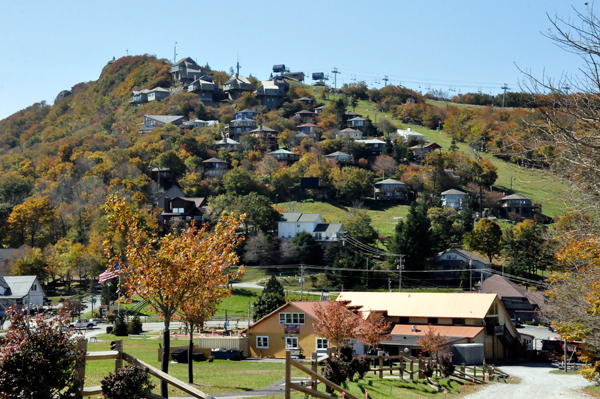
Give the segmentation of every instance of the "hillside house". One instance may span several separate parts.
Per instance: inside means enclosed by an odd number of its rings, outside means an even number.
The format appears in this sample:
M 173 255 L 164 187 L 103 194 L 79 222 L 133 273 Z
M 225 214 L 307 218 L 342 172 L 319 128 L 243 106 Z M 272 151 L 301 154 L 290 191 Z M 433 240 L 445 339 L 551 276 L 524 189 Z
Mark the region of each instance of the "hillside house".
M 540 310 L 547 301 L 541 292 L 532 292 L 521 286 L 509 280 L 498 275 L 494 275 L 484 280 L 481 288 L 481 292 L 486 293 L 492 293 L 497 294 L 512 320 L 523 322 L 539 322 L 540 318 Z
M 337 241 L 342 238 L 344 231 L 343 224 L 339 223 L 330 224 L 324 223 L 324 220 L 320 214 L 304 213 L 282 213 L 278 221 L 278 236 L 285 240 L 292 240 L 297 234 L 305 232 L 314 236 L 316 240 L 322 242 Z
M 166 124 L 170 123 L 177 126 L 181 125 L 183 122 L 183 116 L 165 115 L 145 115 L 144 126 L 143 128 L 139 130 L 140 134 L 148 132 L 155 129 L 164 127 Z
M 531 199 L 518 194 L 512 194 L 504 197 L 499 200 L 502 215 L 508 218 L 512 215 L 522 218 L 531 218 L 535 212 L 541 212 L 541 206 L 538 204 L 533 204 Z
M 359 114 L 351 111 L 347 111 L 345 114 L 348 121 L 349 120 L 357 117 L 361 117 L 362 119 L 362 115 Z
M 341 130 L 336 133 L 336 138 L 343 138 L 347 139 L 349 138 L 357 140 L 362 139 L 363 135 L 363 133 L 359 130 L 354 129 L 350 128 L 346 128 Z
M 325 156 L 328 160 L 332 160 L 339 164 L 354 164 L 354 159 L 353 155 L 345 153 L 346 152 L 337 151 L 336 152 L 329 154 Z
M 322 113 L 327 106 L 324 105 L 316 108 L 315 109 L 315 114 L 317 114 L 318 115 Z
M 266 149 L 272 151 L 278 149 L 277 136 L 278 132 L 275 130 L 265 126 L 261 125 L 259 127 L 249 132 L 250 135 L 257 138 L 262 142 Z
M 290 151 L 283 149 L 278 149 L 278 150 L 267 153 L 266 155 L 276 158 L 278 162 L 283 162 L 287 164 L 288 166 L 296 162 L 300 159 L 300 155 L 294 153 Z
M 313 107 L 316 105 L 316 101 L 314 99 L 307 97 L 302 97 L 297 100 L 312 108 Z
M 203 128 L 208 126 L 208 122 L 203 120 L 198 119 L 194 119 L 194 120 L 187 121 L 182 123 L 182 127 L 191 129 L 196 128 Z
M 43 304 L 43 299 L 45 295 L 44 291 L 37 277 L 38 276 L 0 276 L 0 311 L 4 311 L 9 307 L 16 305 L 17 309 L 30 309 L 34 307 L 42 308 Z
M 294 116 L 295 117 L 299 118 L 301 122 L 308 122 L 314 119 L 316 115 L 313 111 L 303 110 L 300 111 L 295 113 Z
M 199 100 L 203 102 L 213 102 L 214 98 L 214 94 L 217 89 L 217 85 L 207 76 L 203 76 L 190 83 L 187 90 L 189 92 L 198 94 Z
M 432 143 L 428 144 L 419 144 L 411 147 L 411 151 L 412 150 L 415 157 L 418 158 L 423 159 L 427 155 L 432 153 L 437 149 L 441 149 L 442 147 L 436 143 Z
M 362 143 L 365 145 L 370 157 L 373 157 L 380 156 L 385 147 L 386 143 L 384 141 L 377 139 L 369 139 L 361 140 L 363 139 L 359 139 L 355 141 L 358 143 Z
M 402 201 L 407 199 L 406 186 L 405 184 L 399 181 L 392 179 L 386 179 L 374 184 L 375 188 L 374 196 L 376 200 L 398 200 Z
M 437 277 L 440 279 L 459 279 L 462 272 L 458 270 L 472 269 L 473 284 L 481 275 L 482 277 L 481 271 L 491 268 L 492 264 L 487 260 L 467 250 L 458 248 L 453 248 L 438 254 L 438 255 L 434 261 L 434 269 L 440 271 L 446 271 L 446 273 L 437 273 Z
M 257 111 L 248 109 L 243 109 L 245 110 L 237 111 L 234 115 L 235 119 L 252 119 L 256 118 L 259 114 Z
M 359 117 L 355 117 L 351 119 L 348 119 L 346 122 L 348 127 L 362 131 L 366 125 L 367 120 L 365 118 Z
M 242 136 L 243 135 L 252 131 L 257 128 L 258 125 L 256 120 L 243 117 L 241 118 L 232 120 L 225 128 L 225 134 L 229 137 L 239 142 Z
M 168 168 L 160 167 L 153 167 L 150 172 L 150 178 L 158 184 L 161 188 L 165 189 L 169 188 L 175 184 L 176 184 L 176 174 Z
M 234 101 L 238 99 L 244 93 L 254 91 L 251 83 L 246 77 L 239 75 L 239 72 L 230 77 L 223 85 L 223 90 L 228 96 L 230 101 Z
M 136 106 L 140 106 L 142 104 L 153 101 L 159 101 L 170 96 L 170 91 L 166 89 L 159 87 L 149 90 L 145 89 L 138 91 L 132 91 L 132 97 L 129 101 L 129 103 Z
M 250 352 L 252 357 L 269 358 L 285 358 L 287 349 L 291 351 L 294 356 L 301 357 L 309 357 L 315 351 L 325 353 L 329 345 L 328 339 L 316 337 L 314 331 L 313 324 L 318 321 L 314 311 L 314 304 L 319 303 L 324 304 L 327 302 L 303 302 L 291 301 L 251 325 L 247 332 L 249 340 Z
M 397 132 L 395 134 L 396 137 L 400 138 L 403 142 L 407 143 L 413 141 L 417 141 L 422 140 L 420 141 L 426 142 L 428 141 L 423 134 L 411 130 L 411 128 L 406 129 L 408 130 L 398 129 L 397 128 Z
M 455 210 L 460 210 L 467 205 L 466 200 L 467 194 L 459 190 L 454 189 L 450 189 L 445 191 L 441 193 L 441 198 L 442 206 L 454 209 Z
M 230 165 L 226 161 L 216 158 L 211 158 L 203 161 L 204 171 L 204 176 L 211 178 L 221 178 L 227 171 Z
M 304 133 L 308 133 L 306 134 L 312 133 L 316 135 L 321 133 L 321 129 L 318 125 L 311 123 L 307 123 L 300 125 L 297 127 L 298 131 Z
M 202 71 L 201 67 L 190 57 L 186 57 L 173 64 L 170 71 L 173 82 L 177 84 L 180 83 L 186 86 L 191 83 L 197 80 L 206 75 L 206 73 Z
M 230 150 L 234 151 L 238 149 L 240 143 L 228 137 L 225 137 L 221 140 L 216 142 L 216 146 L 221 150 Z
M 446 344 L 478 343 L 483 345 L 485 358 L 491 361 L 514 359 L 523 353 L 523 345 L 521 337 L 497 295 L 493 294 L 449 293 L 399 293 L 377 292 L 342 292 L 336 300 L 345 303 L 348 308 L 357 312 L 365 317 L 374 312 L 380 312 L 388 322 L 392 322 L 391 340 L 383 342 L 379 345 L 392 355 L 403 353 L 406 347 L 414 357 L 421 351 L 417 339 L 424 336 L 429 329 L 433 328 L 448 338 Z
M 260 85 L 254 93 L 259 102 L 270 109 L 276 108 L 282 105 L 282 100 L 286 93 L 284 84 L 282 79 L 279 80 L 275 79 L 270 80 L 262 81 Z
M 182 189 L 178 186 L 174 184 L 167 190 L 158 196 L 155 203 L 159 209 L 164 209 L 164 205 L 165 199 L 171 199 L 179 197 L 185 198 L 186 196 Z M 164 221 L 161 213 L 158 217 L 159 224 L 162 226 L 164 223 Z
M 292 141 L 294 146 L 299 145 L 301 144 L 303 140 L 308 140 L 314 143 L 317 139 L 314 134 L 309 134 L 301 132 L 296 132 L 296 133 L 292 135 Z
M 198 198 L 177 197 L 173 198 L 165 198 L 161 215 L 163 222 L 163 229 L 168 229 L 171 224 L 176 223 L 184 223 L 189 224 L 194 220 L 197 226 L 204 221 L 204 215 L 207 210 L 206 208 L 207 204 L 206 199 L 202 197 Z

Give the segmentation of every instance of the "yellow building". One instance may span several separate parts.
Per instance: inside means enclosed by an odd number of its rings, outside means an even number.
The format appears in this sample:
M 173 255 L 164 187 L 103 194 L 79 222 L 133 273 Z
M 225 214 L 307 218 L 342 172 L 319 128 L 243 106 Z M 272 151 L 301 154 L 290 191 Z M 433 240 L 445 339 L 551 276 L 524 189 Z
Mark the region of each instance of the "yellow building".
M 399 293 L 377 292 L 342 292 L 336 300 L 344 302 L 349 309 L 361 313 L 365 317 L 374 312 L 381 312 L 387 321 L 393 324 L 390 341 L 381 343 L 391 354 L 397 354 L 408 348 L 413 356 L 418 353 L 419 347 L 417 339 L 425 334 L 430 328 L 434 328 L 440 335 L 448 337 L 447 344 L 480 343 L 484 345 L 484 356 L 492 361 L 518 357 L 522 354 L 523 346 L 520 335 L 501 302 L 496 294 L 454 293 Z
M 248 336 L 251 357 L 270 358 L 285 358 L 286 350 L 291 350 L 293 355 L 309 357 L 315 351 L 326 351 L 329 340 L 315 336 L 313 326 L 317 321 L 314 311 L 314 305 L 318 303 L 327 303 L 315 301 L 311 302 L 289 302 L 250 326 Z

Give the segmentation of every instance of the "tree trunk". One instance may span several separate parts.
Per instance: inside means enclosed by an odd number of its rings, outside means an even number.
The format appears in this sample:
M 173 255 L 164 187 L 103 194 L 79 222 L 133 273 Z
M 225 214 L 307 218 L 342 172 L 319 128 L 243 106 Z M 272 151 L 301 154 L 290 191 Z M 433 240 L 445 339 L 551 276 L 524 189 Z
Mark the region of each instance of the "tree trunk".
M 161 366 L 161 371 L 168 374 L 168 370 L 170 354 L 170 331 L 169 333 L 170 317 L 165 317 L 164 326 L 165 328 L 163 336 L 163 350 Z M 161 394 L 164 398 L 168 398 L 168 383 L 161 380 Z
M 194 345 L 193 340 L 193 331 L 194 325 L 192 324 L 190 325 L 189 326 L 190 330 L 189 331 L 189 338 L 190 336 L 188 351 L 188 383 L 191 384 L 193 383 L 193 349 Z

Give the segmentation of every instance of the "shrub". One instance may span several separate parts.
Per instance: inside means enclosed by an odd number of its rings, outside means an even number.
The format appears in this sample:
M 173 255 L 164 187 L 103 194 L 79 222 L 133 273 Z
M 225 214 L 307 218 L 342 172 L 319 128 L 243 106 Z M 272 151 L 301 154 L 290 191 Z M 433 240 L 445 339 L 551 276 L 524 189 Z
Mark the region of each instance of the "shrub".
M 424 374 L 428 379 L 432 377 L 434 373 L 435 368 L 433 360 L 430 360 L 426 365 L 423 372 Z
M 370 369 L 371 365 L 371 362 L 364 356 L 358 356 L 354 358 L 353 359 L 351 365 L 353 371 L 357 373 L 359 379 L 363 379 L 364 377 Z
M 43 318 L 43 314 L 36 317 L 25 316 L 12 308 L 9 312 L 12 323 L 6 335 L 0 338 L 0 397 L 5 398 L 68 399 L 82 398 L 75 379 L 75 368 L 77 359 L 81 354 L 76 351 L 75 329 L 61 329 L 68 324 L 68 319 L 59 316 L 52 319 Z
M 150 377 L 147 371 L 130 365 L 127 367 L 116 371 L 115 373 L 111 373 L 101 381 L 102 393 L 105 398 L 110 399 L 141 399 L 145 398 L 147 394 L 151 393 L 154 386 L 150 381 Z
M 128 334 L 128 328 L 127 324 L 125 320 L 126 313 L 124 310 L 120 310 L 115 321 L 115 325 L 114 330 L 113 332 L 115 336 L 127 336 Z
M 128 325 L 127 329 L 129 334 L 141 334 L 143 330 L 142 323 L 140 319 L 139 314 L 136 314 L 133 319 Z
M 440 355 L 439 358 L 438 363 L 439 361 L 439 367 L 440 371 L 444 377 L 447 377 L 453 374 L 455 370 L 455 367 L 452 362 L 452 358 L 453 354 L 448 352 Z

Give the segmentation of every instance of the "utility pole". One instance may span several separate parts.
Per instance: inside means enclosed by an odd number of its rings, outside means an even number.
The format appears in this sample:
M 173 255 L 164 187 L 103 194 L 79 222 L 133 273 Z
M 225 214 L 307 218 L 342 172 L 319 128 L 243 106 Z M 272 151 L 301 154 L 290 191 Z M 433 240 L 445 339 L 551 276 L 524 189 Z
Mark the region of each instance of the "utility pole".
M 368 290 L 368 280 L 369 264 L 368 266 L 369 262 L 368 256 L 366 259 L 366 280 L 365 285 Z
M 176 59 L 177 55 L 176 50 L 177 42 L 175 42 L 174 49 L 174 57 L 173 61 L 174 65 L 176 63 Z
M 472 292 L 472 259 L 469 260 L 470 283 L 470 288 L 469 292 Z
M 387 81 L 388 83 L 389 79 L 387 75 L 385 75 L 383 79 L 383 80 L 385 83 L 384 87 L 388 86 L 387 85 Z
M 249 300 L 248 305 L 248 328 L 250 327 L 251 323 L 251 303 Z
M 392 292 L 391 287 L 391 279 L 388 279 L 388 291 L 391 293 Z
M 500 88 L 503 89 L 504 93 L 503 91 L 503 97 L 502 108 L 506 107 L 505 106 L 505 99 L 506 91 L 509 89 L 506 83 L 504 83 L 504 86 Z
M 301 265 L 301 275 L 300 279 L 301 287 L 301 295 L 300 300 L 301 302 L 303 297 L 303 293 L 304 275 L 304 265 Z
M 402 271 L 404 267 L 403 263 L 403 259 L 405 255 L 399 255 L 399 259 L 397 261 L 397 268 L 399 272 L 399 291 L 397 292 L 401 292 L 402 278 Z
M 339 74 L 340 73 L 337 68 L 338 67 L 334 67 L 334 70 L 332 72 L 334 75 L 334 88 L 337 89 L 337 74 Z

